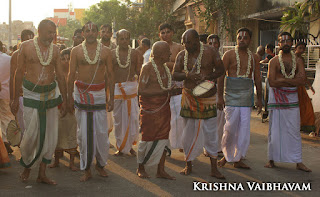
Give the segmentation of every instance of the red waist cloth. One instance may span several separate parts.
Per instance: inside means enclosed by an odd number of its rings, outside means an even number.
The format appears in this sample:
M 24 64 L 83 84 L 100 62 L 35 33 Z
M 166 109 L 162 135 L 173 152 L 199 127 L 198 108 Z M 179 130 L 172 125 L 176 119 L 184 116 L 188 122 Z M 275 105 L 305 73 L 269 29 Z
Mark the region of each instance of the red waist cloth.
M 140 122 L 142 137 L 142 141 L 152 141 L 164 139 L 168 139 L 169 135 L 170 127 L 171 114 L 169 102 L 170 100 L 167 95 L 165 96 L 155 96 L 151 97 L 147 96 L 140 96 L 139 101 L 141 109 L 140 110 Z M 145 111 L 158 111 L 154 113 L 147 112 Z M 157 109 L 162 108 L 159 110 Z
M 78 88 L 78 89 L 82 90 L 86 90 L 86 92 L 91 91 L 98 91 L 105 88 L 105 82 L 98 84 L 89 84 L 82 82 L 78 80 L 74 82 L 76 83 L 75 84 Z

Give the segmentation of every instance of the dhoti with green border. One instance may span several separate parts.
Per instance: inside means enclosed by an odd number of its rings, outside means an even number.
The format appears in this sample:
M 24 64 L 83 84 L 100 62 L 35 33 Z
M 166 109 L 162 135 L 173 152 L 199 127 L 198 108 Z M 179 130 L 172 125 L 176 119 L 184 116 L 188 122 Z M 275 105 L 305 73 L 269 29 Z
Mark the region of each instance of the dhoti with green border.
M 76 111 L 75 109 L 75 114 L 77 121 L 78 128 L 77 131 L 77 140 L 80 150 L 80 169 L 82 170 L 89 169 L 95 156 L 98 167 L 104 167 L 107 163 L 109 149 L 108 126 L 106 106 L 106 96 L 105 83 L 97 84 L 87 84 L 80 81 L 76 81 L 74 88 L 74 96 Z
M 55 81 L 49 85 L 39 86 L 41 85 L 36 85 L 31 82 L 24 79 L 23 84 L 24 106 L 23 110 L 24 114 L 25 132 L 21 142 L 20 149 L 21 155 L 20 164 L 26 168 L 31 168 L 36 161 L 41 161 L 47 164 L 51 163 L 51 159 L 56 147 L 58 138 L 58 110 L 57 106 L 62 102 L 62 100 L 59 89 Z

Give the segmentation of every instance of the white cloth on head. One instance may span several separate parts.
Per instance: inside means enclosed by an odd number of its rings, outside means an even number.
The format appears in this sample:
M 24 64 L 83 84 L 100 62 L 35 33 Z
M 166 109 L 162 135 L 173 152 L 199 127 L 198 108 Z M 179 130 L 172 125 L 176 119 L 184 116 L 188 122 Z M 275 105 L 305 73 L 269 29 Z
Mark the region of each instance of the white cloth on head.
M 149 48 L 143 55 L 144 60 L 143 63 L 144 64 L 148 62 L 149 62 L 149 58 L 151 53 L 151 49 Z
M 116 146 L 119 151 L 123 153 L 128 154 L 131 149 L 133 144 L 134 144 L 138 141 L 139 133 L 139 110 L 137 93 L 138 83 L 135 81 L 132 82 L 128 81 L 127 82 L 117 83 L 115 84 L 114 101 L 114 108 L 113 112 L 114 122 L 114 129 L 116 141 Z
M 97 165 L 102 166 L 106 166 L 109 152 L 109 139 L 108 134 L 107 113 L 105 103 L 106 105 L 106 95 L 105 88 L 98 90 L 91 90 L 90 86 L 89 89 L 83 94 L 83 90 L 77 87 L 77 83 L 81 84 L 90 85 L 79 81 L 75 83 L 74 94 L 74 98 L 76 103 L 93 106 L 101 105 L 103 109 L 81 109 L 81 107 L 77 108 L 77 104 L 76 107 L 75 114 L 77 121 L 78 128 L 77 131 L 77 141 L 79 146 L 80 152 L 80 169 L 82 170 L 89 169 L 95 157 L 97 161 Z M 90 101 L 83 99 L 90 98 Z
M 217 158 L 218 152 L 218 142 L 217 123 L 217 119 L 215 116 L 214 118 L 204 119 L 183 118 L 184 120 L 184 126 L 182 138 L 182 142 L 185 155 L 185 161 L 191 161 L 200 155 L 203 151 L 203 146 L 211 158 Z
M 298 95 L 296 87 L 292 87 L 274 88 L 270 87 L 269 94 L 269 102 L 268 106 L 269 112 L 269 123 L 268 146 L 268 152 L 269 160 L 274 160 L 272 161 L 279 162 L 298 163 L 302 162 L 302 153 L 300 127 L 300 112 L 298 102 Z
M 225 113 L 225 118 L 226 122 L 224 127 L 224 131 L 221 143 L 221 147 L 225 158 L 228 162 L 237 162 L 246 156 L 247 151 L 250 143 L 250 125 L 251 111 L 251 107 L 238 107 L 226 106 L 224 111 Z
M 9 100 L 10 98 L 9 90 L 10 72 L 10 63 L 11 57 L 4 53 L 0 52 L 0 78 L 1 88 L 0 95 L 0 99 Z
M 167 139 L 163 139 L 161 140 L 157 140 L 157 142 L 153 141 L 140 141 L 139 144 L 138 149 L 137 160 L 138 164 L 142 164 L 146 166 L 151 166 L 159 164 L 161 158 L 165 149 L 165 147 L 169 145 L 169 140 Z M 157 143 L 155 147 L 153 147 L 155 142 L 156 143 Z M 151 147 L 155 148 L 153 150 L 149 150 L 153 148 Z
M 181 107 L 181 99 L 182 95 L 181 94 L 179 95 L 171 96 L 170 99 L 171 119 L 171 129 L 169 134 L 170 146 L 175 149 L 181 149 L 183 148 L 182 143 L 183 123 L 183 119 L 180 115 Z

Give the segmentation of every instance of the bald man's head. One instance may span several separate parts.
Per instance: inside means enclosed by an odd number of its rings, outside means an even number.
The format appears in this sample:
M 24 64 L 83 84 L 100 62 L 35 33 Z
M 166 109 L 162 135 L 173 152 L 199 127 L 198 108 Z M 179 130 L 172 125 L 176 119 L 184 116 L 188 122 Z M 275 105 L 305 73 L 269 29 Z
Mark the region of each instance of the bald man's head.
M 195 51 L 199 48 L 200 44 L 199 35 L 197 31 L 193 29 L 189 29 L 185 31 L 182 36 L 182 43 L 187 51 L 191 53 Z
M 116 34 L 116 36 L 117 46 L 118 44 L 120 48 L 127 48 L 128 45 L 130 45 L 130 33 L 129 31 L 125 29 L 123 29 L 119 30 Z
M 170 47 L 168 43 L 164 41 L 159 41 L 155 43 L 154 44 L 152 48 L 152 52 L 154 59 L 160 59 L 164 61 L 164 62 L 168 62 L 170 59 L 171 52 L 170 51 Z

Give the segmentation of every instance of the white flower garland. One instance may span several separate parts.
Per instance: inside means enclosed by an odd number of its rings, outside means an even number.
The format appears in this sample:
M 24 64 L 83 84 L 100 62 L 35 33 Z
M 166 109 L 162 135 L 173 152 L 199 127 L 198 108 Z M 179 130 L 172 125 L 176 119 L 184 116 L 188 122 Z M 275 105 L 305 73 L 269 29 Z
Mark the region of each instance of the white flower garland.
M 155 63 L 153 58 L 151 58 L 151 62 L 157 76 L 157 79 L 160 86 L 163 90 L 169 90 L 171 87 L 172 79 L 170 71 L 166 64 L 163 64 L 164 67 L 166 71 L 166 73 L 168 77 L 168 88 L 165 88 L 162 81 L 159 71 L 157 68 L 157 65 Z
M 37 42 L 38 37 L 35 37 L 34 40 L 34 44 L 38 58 L 41 64 L 41 65 L 46 66 L 47 66 L 51 63 L 53 55 L 53 44 L 51 41 L 49 48 L 49 56 L 46 62 L 44 60 L 41 53 L 40 48 L 38 44 L 38 40 Z
M 95 60 L 90 60 L 90 57 L 88 56 L 88 52 L 86 48 L 86 40 L 82 42 L 82 46 L 84 54 L 84 56 L 87 62 L 92 65 L 97 63 L 99 56 L 101 48 L 101 42 L 98 41 L 97 44 L 96 53 L 94 59 Z
M 292 69 L 290 74 L 289 77 L 285 71 L 285 68 L 282 57 L 283 53 L 282 49 L 279 53 L 279 60 L 281 71 L 281 72 L 284 76 L 285 78 L 290 79 L 294 78 L 296 69 L 296 60 L 295 53 L 292 51 L 290 51 L 292 58 Z
M 122 65 L 119 57 L 119 46 L 117 46 L 116 50 L 116 54 L 117 62 L 120 68 L 127 68 L 129 65 L 131 61 L 131 52 L 132 48 L 128 45 L 128 52 L 127 61 L 125 65 Z
M 203 43 L 201 41 L 200 44 L 200 52 L 195 63 L 193 67 L 196 65 L 197 65 L 197 69 L 196 74 L 199 74 L 200 73 L 201 63 L 202 58 L 204 49 Z M 185 48 L 184 52 L 185 50 L 184 63 L 184 69 L 185 73 L 188 73 L 189 72 L 187 67 L 188 61 L 188 52 Z
M 242 77 L 247 78 L 249 76 L 251 68 L 251 59 L 252 59 L 251 55 L 251 51 L 247 47 L 248 61 L 247 71 L 245 75 L 239 75 L 240 71 L 240 62 L 239 51 L 238 47 L 239 46 L 235 47 L 235 51 L 237 64 L 237 77 Z

